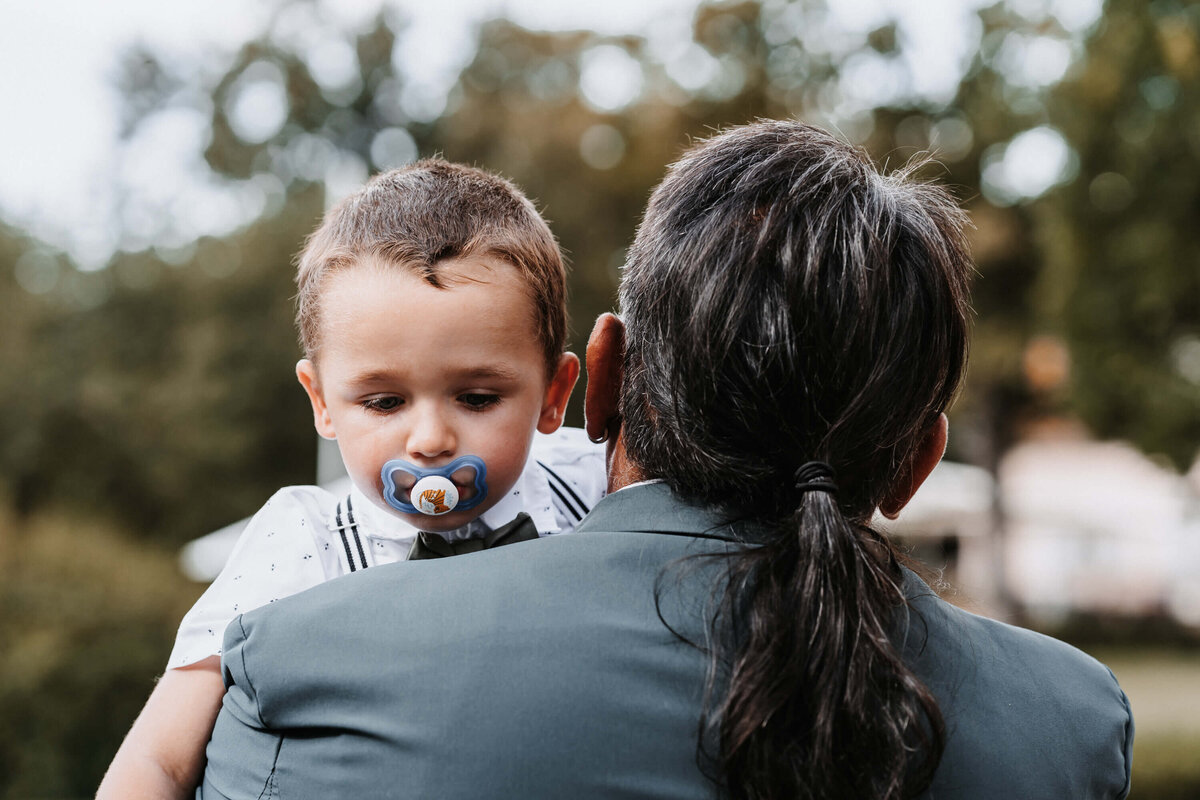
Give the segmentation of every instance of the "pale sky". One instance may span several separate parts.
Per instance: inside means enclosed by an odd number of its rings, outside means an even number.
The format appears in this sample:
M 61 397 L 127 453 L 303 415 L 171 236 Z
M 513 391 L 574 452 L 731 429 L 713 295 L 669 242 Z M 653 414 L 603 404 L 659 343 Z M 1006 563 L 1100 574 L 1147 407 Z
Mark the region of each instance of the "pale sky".
M 235 47 L 262 30 L 275 6 L 274 0 L 0 0 L 0 105 L 8 117 L 0 128 L 0 218 L 25 228 L 72 255 L 84 268 L 101 267 L 118 243 L 126 243 L 127 210 L 118 214 L 116 186 L 156 186 L 193 180 L 198 172 L 196 137 L 205 120 L 168 115 L 135 144 L 121 149 L 117 137 L 117 98 L 109 84 L 120 50 L 138 41 L 149 42 L 156 51 L 201 56 L 219 71 Z M 435 0 L 317 0 L 316 9 L 348 29 L 372 18 L 383 2 L 411 19 L 400 57 L 408 74 L 427 87 L 446 87 L 471 52 L 472 28 L 479 20 L 502 15 L 532 29 L 593 29 L 607 34 L 638 33 L 667 49 L 686 35 L 698 0 Z M 867 31 L 896 15 L 907 42 L 918 57 L 909 64 L 916 88 L 933 96 L 951 91 L 978 35 L 971 15 L 984 0 L 838 0 L 831 4 L 840 22 L 851 31 Z M 199 186 L 193 190 L 197 231 L 223 233 L 238 223 L 238 206 L 214 188 Z M 1097 16 L 1100 0 L 1015 0 L 1015 6 L 1054 7 L 1067 24 L 1086 24 Z M 866 102 L 884 79 L 864 63 L 860 82 Z M 1041 56 L 1052 72 L 1063 54 L 1047 51 Z M 1017 48 L 1023 64 L 1032 51 Z M 147 209 L 161 201 L 150 192 Z

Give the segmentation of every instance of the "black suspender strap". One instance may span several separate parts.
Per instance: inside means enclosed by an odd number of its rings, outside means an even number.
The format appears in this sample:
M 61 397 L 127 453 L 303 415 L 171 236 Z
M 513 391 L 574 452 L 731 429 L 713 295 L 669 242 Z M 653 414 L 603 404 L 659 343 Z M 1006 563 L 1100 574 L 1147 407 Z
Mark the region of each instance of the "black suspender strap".
M 343 518 L 343 502 L 338 503 L 335 514 L 335 522 L 336 528 L 341 538 L 350 572 L 354 572 L 360 569 L 365 569 L 369 566 L 366 559 L 364 550 L 353 513 L 351 499 L 349 495 L 344 500 L 346 512 L 345 522 Z M 359 558 L 358 564 L 356 562 L 347 529 L 355 542 Z
M 350 527 L 351 534 L 353 535 L 357 549 L 361 562 L 361 568 L 365 569 L 369 566 L 366 558 L 363 544 L 359 532 L 352 505 L 352 499 L 350 495 L 347 495 L 346 500 L 347 517 Z
M 342 516 L 342 504 L 340 501 L 337 506 L 335 520 L 337 529 L 340 535 L 345 551 L 350 571 L 352 572 L 356 571 L 356 567 L 343 523 Z

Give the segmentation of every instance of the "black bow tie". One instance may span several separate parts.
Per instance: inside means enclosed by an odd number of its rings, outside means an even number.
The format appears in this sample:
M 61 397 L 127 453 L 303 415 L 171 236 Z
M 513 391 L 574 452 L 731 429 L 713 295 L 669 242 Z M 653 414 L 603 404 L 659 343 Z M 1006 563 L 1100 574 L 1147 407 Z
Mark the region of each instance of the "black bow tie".
M 488 532 L 485 536 L 450 542 L 438 533 L 420 532 L 414 541 L 408 556 L 409 560 L 427 559 L 464 554 L 538 538 L 538 531 L 530 516 L 525 513 L 519 513 L 512 521 Z

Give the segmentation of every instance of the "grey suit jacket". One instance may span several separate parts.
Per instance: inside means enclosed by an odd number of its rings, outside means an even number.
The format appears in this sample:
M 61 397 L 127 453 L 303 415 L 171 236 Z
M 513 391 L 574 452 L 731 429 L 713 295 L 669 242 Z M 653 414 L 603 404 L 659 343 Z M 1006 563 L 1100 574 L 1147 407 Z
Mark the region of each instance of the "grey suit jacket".
M 601 501 L 575 533 L 447 559 L 392 564 L 336 580 L 237 618 L 226 632 L 223 667 L 227 691 L 208 750 L 208 764 L 198 798 L 710 798 L 719 793 L 696 765 L 697 726 L 706 668 L 705 657 L 667 631 L 654 608 L 657 585 L 663 614 L 687 636 L 702 637 L 704 611 L 715 577 L 711 567 L 679 568 L 677 559 L 730 546 L 703 535 L 722 532 L 719 520 L 653 484 L 625 489 Z M 945 756 L 927 797 L 1009 800 L 1125 797 L 1129 786 L 1132 721 L 1127 700 L 1107 668 L 1057 640 L 965 613 L 939 600 L 910 572 L 906 577 L 913 612 L 905 646 L 909 662 L 938 698 L 949 729 Z

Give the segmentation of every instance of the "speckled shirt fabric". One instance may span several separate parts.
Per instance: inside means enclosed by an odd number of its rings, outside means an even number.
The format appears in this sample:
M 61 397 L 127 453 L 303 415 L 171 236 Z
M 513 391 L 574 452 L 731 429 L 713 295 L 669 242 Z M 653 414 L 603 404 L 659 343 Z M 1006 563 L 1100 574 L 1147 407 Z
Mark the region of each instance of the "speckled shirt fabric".
M 229 622 L 240 614 L 307 589 L 333 578 L 374 566 L 405 560 L 418 530 L 371 501 L 356 487 L 341 496 L 315 486 L 292 486 L 281 489 L 250 519 L 223 570 L 183 619 L 167 667 L 184 667 L 221 652 L 222 635 Z M 536 434 L 530 456 L 519 479 L 506 496 L 476 521 L 493 528 L 509 522 L 521 511 L 531 516 L 541 536 L 570 532 L 605 492 L 604 446 L 591 443 L 581 429 L 564 428 L 551 435 Z

